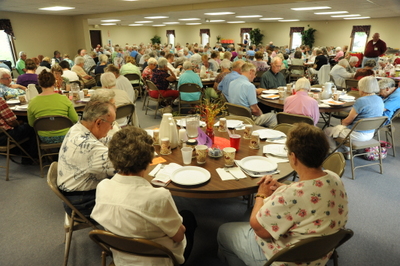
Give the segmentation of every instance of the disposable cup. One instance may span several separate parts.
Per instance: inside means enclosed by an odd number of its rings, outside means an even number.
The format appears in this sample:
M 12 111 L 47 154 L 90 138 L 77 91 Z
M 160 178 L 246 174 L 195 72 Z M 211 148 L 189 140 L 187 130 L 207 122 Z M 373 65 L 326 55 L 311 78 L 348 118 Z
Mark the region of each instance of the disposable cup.
M 234 161 L 235 157 L 236 149 L 232 147 L 227 147 L 223 149 L 224 158 L 225 166 L 232 166 L 234 165 Z
M 187 164 L 185 165 L 191 164 L 192 158 L 193 148 L 188 147 L 185 147 L 181 148 L 181 149 L 183 161 L 183 164 Z
M 232 134 L 230 137 L 230 146 L 236 149 L 237 150 L 239 150 L 241 136 L 237 134 Z
M 196 160 L 198 164 L 204 164 L 206 161 L 207 156 L 208 152 L 208 146 L 204 145 L 198 145 L 195 147 L 196 151 Z

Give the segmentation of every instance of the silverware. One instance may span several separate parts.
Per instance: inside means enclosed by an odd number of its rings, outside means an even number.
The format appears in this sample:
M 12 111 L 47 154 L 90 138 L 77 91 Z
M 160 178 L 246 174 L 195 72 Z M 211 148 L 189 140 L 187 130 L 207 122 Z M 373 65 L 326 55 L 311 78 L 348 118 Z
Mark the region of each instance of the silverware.
M 160 167 L 154 175 L 155 177 L 158 173 L 158 171 L 159 173 L 161 169 L 162 170 L 165 166 L 165 164 L 161 164 Z
M 230 174 L 234 177 L 236 181 L 239 181 L 239 178 L 238 178 L 230 172 L 229 168 L 226 167 L 224 168 L 225 172 L 226 172 Z

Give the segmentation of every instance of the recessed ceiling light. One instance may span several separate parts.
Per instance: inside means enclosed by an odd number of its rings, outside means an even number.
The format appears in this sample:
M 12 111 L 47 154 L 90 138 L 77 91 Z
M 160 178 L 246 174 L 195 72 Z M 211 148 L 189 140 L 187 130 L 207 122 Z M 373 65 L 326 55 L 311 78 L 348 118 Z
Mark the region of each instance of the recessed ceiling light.
M 168 24 L 166 25 L 171 24 L 171 25 L 174 24 L 179 24 L 179 22 L 163 22 L 163 24 Z
M 354 17 L 342 18 L 347 20 L 358 19 L 368 19 L 371 17 L 367 16 L 365 17 Z
M 153 23 L 153 21 L 135 21 L 135 23 L 143 24 L 144 23 Z
M 157 25 L 153 25 L 151 26 L 158 27 L 167 26 L 164 24 L 155 24 Z
M 204 13 L 204 15 L 228 15 L 235 14 L 235 12 L 214 12 L 210 13 Z
M 199 18 L 181 18 L 183 19 L 179 19 L 177 20 L 184 21 L 193 21 L 202 20 Z
M 147 17 L 144 18 L 148 19 L 159 19 L 170 18 L 167 16 L 151 16 Z
M 109 19 L 107 20 L 101 20 L 101 22 L 117 22 L 122 20 L 114 19 Z
M 236 16 L 236 18 L 260 18 L 263 16 L 261 15 L 244 15 L 240 16 Z
M 186 25 L 199 25 L 203 23 L 201 23 L 186 23 Z
M 142 26 L 144 24 L 130 24 L 127 26 Z
M 245 23 L 245 21 L 229 21 L 226 23 L 233 23 L 231 24 L 236 23 Z
M 116 23 L 102 23 L 101 25 L 105 26 L 109 26 L 116 25 Z
M 341 14 L 345 14 L 349 12 L 347 11 L 334 11 L 330 12 L 317 12 L 313 14 L 320 15 L 326 15 Z
M 224 22 L 226 20 L 209 20 L 209 22 Z
M 51 7 L 39 8 L 39 10 L 52 11 L 59 11 L 68 10 L 75 9 L 75 7 L 68 7 L 58 6 L 55 6 Z
M 348 15 L 340 15 L 330 16 L 333 17 L 339 17 L 337 18 L 344 17 L 357 17 L 361 15 L 359 14 L 352 14 Z
M 285 20 L 277 20 L 280 22 L 291 22 L 300 21 L 297 19 L 289 19 Z
M 284 18 L 282 18 L 260 18 L 260 20 L 280 20 Z
M 316 10 L 331 9 L 331 7 L 325 6 L 318 6 L 320 7 L 316 6 L 318 7 L 307 7 L 295 8 L 291 8 L 291 10 L 298 11 Z

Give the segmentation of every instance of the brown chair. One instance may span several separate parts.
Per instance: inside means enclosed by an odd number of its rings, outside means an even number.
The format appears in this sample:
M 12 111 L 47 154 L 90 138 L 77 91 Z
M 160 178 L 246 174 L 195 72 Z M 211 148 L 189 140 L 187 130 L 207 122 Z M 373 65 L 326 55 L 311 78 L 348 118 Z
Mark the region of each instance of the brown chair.
M 164 246 L 152 241 L 146 239 L 125 237 L 116 235 L 108 231 L 100 230 L 92 230 L 89 234 L 90 238 L 99 245 L 103 249 L 102 254 L 102 266 L 106 266 L 106 256 L 112 256 L 111 248 L 123 252 L 138 256 L 151 257 L 170 258 L 172 261 L 174 266 L 180 265 L 172 252 Z
M 379 156 L 379 161 L 368 164 L 364 164 L 356 167 L 354 165 L 354 158 L 358 156 L 362 156 L 366 154 L 365 152 L 361 153 L 353 154 L 353 151 L 358 150 L 362 150 L 366 148 L 377 146 L 379 150 L 379 154 L 381 153 L 380 136 L 379 130 L 384 124 L 388 119 L 385 115 L 380 117 L 368 118 L 361 119 L 354 124 L 351 130 L 346 137 L 342 138 L 336 138 L 335 140 L 340 143 L 337 147 L 333 152 L 335 152 L 338 148 L 342 146 L 346 146 L 350 148 L 350 155 L 352 175 L 352 179 L 354 179 L 355 175 L 354 173 L 355 169 L 368 166 L 375 165 L 380 165 L 380 172 L 382 175 L 383 169 L 382 158 L 383 157 Z M 370 130 L 375 130 L 375 136 L 371 140 L 365 141 L 353 141 L 351 138 L 351 133 L 354 131 L 368 131 Z M 376 137 L 378 139 L 373 139 Z
M 250 111 L 250 110 L 243 106 L 230 103 L 227 102 L 226 105 L 229 115 L 233 115 L 240 116 L 248 117 L 252 119 L 253 119 L 252 115 Z
M 4 168 L 6 169 L 6 173 L 5 178 L 6 176 L 6 181 L 9 181 L 9 169 L 10 157 L 15 156 L 21 156 L 11 153 L 11 149 L 15 148 L 19 148 L 23 153 L 22 157 L 30 158 L 33 162 L 36 162 L 36 160 L 32 158 L 32 156 L 21 147 L 21 143 L 22 144 L 30 140 L 29 138 L 25 138 L 21 140 L 17 141 L 7 133 L 8 132 L 1 127 L 0 128 L 0 136 L 5 135 L 7 139 L 7 144 L 3 146 L 0 146 L 0 155 L 5 155 L 6 157 L 6 166 L 0 166 L 0 168 Z
M 292 81 L 296 81 L 300 78 L 304 77 L 304 73 L 305 67 L 304 65 L 290 65 L 289 68 L 289 72 L 290 72 L 289 76 L 289 80 Z M 298 72 L 299 71 L 301 72 Z
M 49 186 L 52 190 L 68 207 L 72 209 L 72 213 L 69 217 L 66 212 L 66 217 L 64 225 L 65 233 L 65 244 L 64 261 L 63 265 L 67 266 L 69 253 L 72 237 L 73 230 L 74 231 L 90 227 L 97 229 L 96 225 L 87 218 L 78 210 L 71 203 L 61 192 L 58 188 L 57 183 L 57 169 L 58 163 L 54 161 L 50 166 L 47 176 L 47 182 Z
M 292 245 L 286 247 L 281 250 L 271 257 L 264 266 L 268 266 L 277 261 L 281 262 L 304 263 L 308 263 L 319 259 L 325 256 L 333 250 L 334 250 L 331 259 L 333 259 L 335 266 L 339 265 L 338 264 L 337 255 L 336 249 L 350 239 L 354 234 L 353 230 L 347 229 L 341 229 L 334 234 L 317 237 L 309 238 L 301 240 Z
M 272 129 L 280 131 L 286 134 L 287 135 L 289 131 L 293 126 L 293 124 L 283 123 L 279 124 L 278 124 Z
M 180 93 L 179 99 L 178 110 L 179 114 L 181 114 L 181 109 L 190 109 L 194 108 L 191 105 L 195 104 L 200 105 L 202 101 L 203 96 L 203 92 L 201 87 L 197 84 L 193 83 L 186 83 L 179 86 L 178 90 Z M 199 94 L 198 98 L 197 100 L 189 101 L 182 100 L 182 93 L 187 94 L 192 93 L 197 95 Z M 190 106 L 181 106 L 184 104 L 188 104 Z
M 43 132 L 44 131 L 48 132 L 60 130 L 72 127 L 74 123 L 67 117 L 63 116 L 44 116 L 35 120 L 33 127 L 35 131 L 38 150 L 39 161 L 41 173 L 41 177 L 44 177 L 43 170 L 46 166 L 47 167 L 51 165 L 43 165 L 43 157 L 47 156 L 58 155 L 58 151 L 56 152 L 52 151 L 52 149 L 59 149 L 62 143 L 54 143 L 50 144 L 44 143 L 40 140 L 38 133 L 39 131 Z
M 135 73 L 131 73 L 123 75 L 130 81 L 138 81 L 137 83 L 133 84 L 132 85 L 133 89 L 138 93 L 136 93 L 137 97 L 142 97 L 143 95 L 143 81 L 140 75 L 139 75 Z
M 95 78 L 96 85 L 97 87 L 101 87 L 102 85 L 100 80 L 101 76 L 103 73 L 97 73 L 94 78 Z
M 346 86 L 346 90 L 349 91 L 352 89 L 350 88 L 358 88 L 358 80 L 356 79 L 346 79 L 345 82 Z
M 135 111 L 135 105 L 131 103 L 123 105 L 117 107 L 116 114 L 116 119 L 124 118 L 124 116 L 127 120 L 126 125 L 130 125 L 132 122 L 132 117 Z
M 229 115 L 224 117 L 228 120 L 239 120 L 244 122 L 244 124 L 249 124 L 254 126 L 255 124 L 254 120 L 248 117 L 243 116 Z
M 394 136 L 395 128 L 393 123 L 392 122 L 399 114 L 400 116 L 400 109 L 398 109 L 393 115 L 388 124 L 383 126 L 380 130 L 384 131 L 385 133 L 386 140 L 390 142 L 392 145 L 393 157 L 397 156 L 396 155 L 395 150 L 395 141 Z
M 149 93 L 149 91 L 159 91 L 157 87 L 152 81 L 146 80 L 147 90 L 147 95 L 144 103 L 145 111 L 146 116 L 147 114 L 148 109 L 155 110 L 154 119 L 156 118 L 157 114 L 159 108 L 161 103 L 166 102 L 167 98 L 164 98 L 161 93 L 158 93 L 158 97 L 156 98 L 151 97 Z M 157 103 L 155 109 L 152 109 L 148 106 L 150 101 Z
M 323 161 L 322 166 L 324 169 L 329 170 L 335 173 L 340 177 L 342 177 L 344 173 L 346 164 L 345 158 L 341 152 L 335 152 L 333 153 L 332 153 Z
M 280 111 L 277 115 L 277 123 L 279 124 L 284 123 L 291 124 L 303 122 L 312 125 L 314 125 L 314 122 L 312 118 L 307 116 L 302 115 L 292 114 L 281 112 Z

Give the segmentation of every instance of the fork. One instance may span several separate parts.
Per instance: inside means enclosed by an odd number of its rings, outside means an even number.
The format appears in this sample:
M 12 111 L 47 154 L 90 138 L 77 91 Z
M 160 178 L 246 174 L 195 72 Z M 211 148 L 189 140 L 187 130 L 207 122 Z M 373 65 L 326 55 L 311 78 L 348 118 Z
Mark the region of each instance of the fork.
M 165 166 L 165 164 L 161 164 L 160 167 L 154 175 L 155 177 Z
M 229 168 L 226 167 L 224 168 L 225 172 L 226 172 L 233 176 L 237 182 L 238 180 L 239 182 L 239 178 L 238 178 L 230 172 Z

